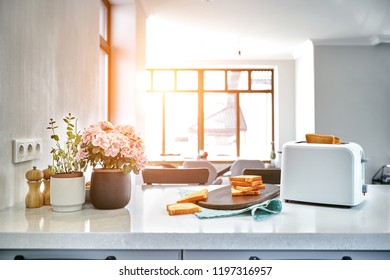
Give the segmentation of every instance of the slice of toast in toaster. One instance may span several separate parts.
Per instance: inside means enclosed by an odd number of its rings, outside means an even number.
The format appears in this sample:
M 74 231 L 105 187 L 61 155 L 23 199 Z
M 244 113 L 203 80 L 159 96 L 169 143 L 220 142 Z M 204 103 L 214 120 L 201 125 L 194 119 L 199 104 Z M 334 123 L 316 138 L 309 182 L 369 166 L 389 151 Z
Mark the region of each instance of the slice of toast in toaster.
M 314 134 L 306 134 L 306 141 L 307 143 L 326 144 L 338 144 L 342 141 L 341 140 L 340 138 L 333 135 Z

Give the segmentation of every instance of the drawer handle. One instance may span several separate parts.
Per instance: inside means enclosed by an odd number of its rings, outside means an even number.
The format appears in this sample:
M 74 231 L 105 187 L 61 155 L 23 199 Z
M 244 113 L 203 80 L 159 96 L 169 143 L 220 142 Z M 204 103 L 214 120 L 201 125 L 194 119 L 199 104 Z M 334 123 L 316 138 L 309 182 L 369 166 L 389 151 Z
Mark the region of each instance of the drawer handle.
M 250 255 L 249 260 L 260 260 L 260 258 L 256 256 L 251 256 Z
M 22 255 L 16 255 L 14 258 L 14 260 L 26 260 L 26 258 Z M 107 260 L 116 260 L 118 259 L 114 256 L 108 256 L 104 259 Z

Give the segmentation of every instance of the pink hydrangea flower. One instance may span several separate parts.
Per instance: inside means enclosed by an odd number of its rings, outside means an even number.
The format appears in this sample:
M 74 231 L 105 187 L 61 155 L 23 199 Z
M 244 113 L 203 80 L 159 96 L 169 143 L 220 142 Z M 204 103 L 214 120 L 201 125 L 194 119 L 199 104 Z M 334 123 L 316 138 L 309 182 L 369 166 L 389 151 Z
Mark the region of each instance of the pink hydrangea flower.
M 119 168 L 127 172 L 134 171 L 136 174 L 146 166 L 147 160 L 145 153 L 143 140 L 135 133 L 135 129 L 129 125 L 113 125 L 107 121 L 102 121 L 88 127 L 84 132 L 82 136 L 82 143 L 83 149 L 79 152 L 80 156 L 87 160 L 93 166 L 100 165 L 104 168 Z

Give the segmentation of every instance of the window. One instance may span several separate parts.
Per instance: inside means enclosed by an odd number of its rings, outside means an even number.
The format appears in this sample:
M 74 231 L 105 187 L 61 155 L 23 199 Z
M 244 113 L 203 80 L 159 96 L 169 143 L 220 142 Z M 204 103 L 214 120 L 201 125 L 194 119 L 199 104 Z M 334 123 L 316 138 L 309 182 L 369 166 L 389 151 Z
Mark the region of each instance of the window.
M 207 151 L 211 157 L 223 156 L 268 159 L 274 137 L 274 73 L 273 69 L 148 69 L 149 89 L 146 97 L 148 106 L 146 114 L 146 135 L 145 140 L 149 156 L 172 154 L 186 156 L 193 156 L 202 150 Z
M 110 3 L 106 0 L 100 0 L 100 22 L 99 27 L 100 41 L 99 64 L 99 118 L 102 120 L 108 120 L 108 107 L 109 85 L 109 74 L 110 52 Z

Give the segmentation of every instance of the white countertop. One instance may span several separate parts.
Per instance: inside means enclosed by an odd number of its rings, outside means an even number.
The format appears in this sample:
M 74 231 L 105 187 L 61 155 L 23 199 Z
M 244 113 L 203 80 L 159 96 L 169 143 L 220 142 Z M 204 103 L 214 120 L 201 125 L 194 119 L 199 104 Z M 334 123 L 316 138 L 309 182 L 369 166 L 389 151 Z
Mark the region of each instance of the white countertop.
M 357 206 L 348 208 L 290 203 L 283 202 L 283 209 L 280 214 L 255 222 L 250 215 L 245 214 L 227 218 L 199 219 L 194 215 L 169 216 L 166 210 L 166 205 L 174 202 L 180 197 L 178 187 L 167 186 L 163 188 L 156 186 L 151 187 L 133 186 L 131 201 L 126 208 L 114 210 L 98 210 L 86 203 L 81 211 L 69 213 L 57 213 L 52 211 L 50 206 L 27 210 L 23 204 L 0 211 L 0 249 L 23 249 L 27 248 L 58 249 L 157 249 L 251 250 L 255 249 L 270 250 L 390 250 L 390 187 L 385 185 L 370 185 L 364 202 Z M 201 189 L 206 186 L 183 187 L 179 188 Z M 209 186 L 211 190 L 217 186 Z

